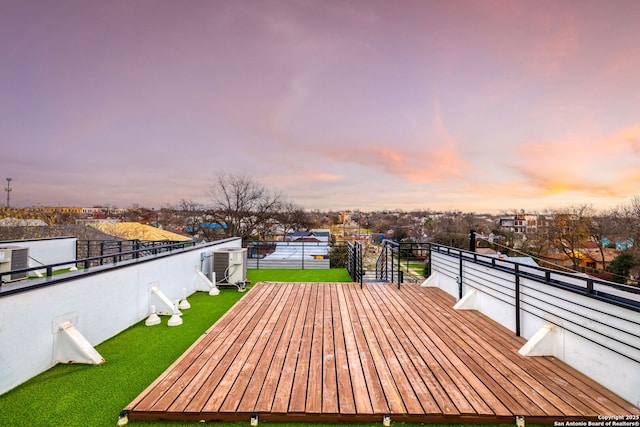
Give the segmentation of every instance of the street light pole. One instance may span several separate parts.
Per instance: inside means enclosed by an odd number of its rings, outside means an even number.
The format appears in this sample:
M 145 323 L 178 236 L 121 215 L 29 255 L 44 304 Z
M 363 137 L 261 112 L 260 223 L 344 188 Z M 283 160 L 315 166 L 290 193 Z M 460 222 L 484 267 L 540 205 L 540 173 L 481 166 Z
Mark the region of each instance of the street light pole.
M 10 185 L 12 180 L 13 179 L 9 177 L 7 178 L 6 179 L 7 183 L 7 187 L 5 189 L 6 193 L 7 191 L 6 207 L 9 208 L 10 206 L 10 194 L 11 190 Z

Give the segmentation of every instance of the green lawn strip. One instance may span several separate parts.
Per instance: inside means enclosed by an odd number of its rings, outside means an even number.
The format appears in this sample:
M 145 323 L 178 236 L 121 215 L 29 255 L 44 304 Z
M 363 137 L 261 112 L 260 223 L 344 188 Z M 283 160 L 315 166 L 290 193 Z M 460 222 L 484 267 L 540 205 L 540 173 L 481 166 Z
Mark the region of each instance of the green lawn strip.
M 414 269 L 423 269 L 425 264 L 423 263 L 410 263 L 408 264 L 409 268 Z
M 300 269 L 296 270 L 288 269 L 247 269 L 247 279 L 254 284 L 261 281 L 284 282 L 353 282 L 346 269 Z

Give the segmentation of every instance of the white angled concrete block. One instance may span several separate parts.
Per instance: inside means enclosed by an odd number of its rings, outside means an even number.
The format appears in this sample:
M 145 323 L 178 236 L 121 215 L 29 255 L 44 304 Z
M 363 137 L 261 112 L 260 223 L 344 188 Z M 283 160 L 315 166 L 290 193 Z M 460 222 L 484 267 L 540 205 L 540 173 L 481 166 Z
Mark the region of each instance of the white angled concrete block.
M 477 292 L 474 288 L 468 292 L 454 305 L 454 309 L 459 310 L 477 310 Z
M 421 286 L 426 287 L 439 287 L 440 272 L 433 272 L 432 273 L 421 285 Z
M 66 321 L 60 324 L 57 336 L 56 337 L 55 358 L 54 362 L 67 363 L 103 364 L 105 360 L 76 328 L 71 322 Z
M 518 351 L 522 356 L 561 356 L 563 352 L 562 330 L 550 324 L 546 324 L 538 330 Z

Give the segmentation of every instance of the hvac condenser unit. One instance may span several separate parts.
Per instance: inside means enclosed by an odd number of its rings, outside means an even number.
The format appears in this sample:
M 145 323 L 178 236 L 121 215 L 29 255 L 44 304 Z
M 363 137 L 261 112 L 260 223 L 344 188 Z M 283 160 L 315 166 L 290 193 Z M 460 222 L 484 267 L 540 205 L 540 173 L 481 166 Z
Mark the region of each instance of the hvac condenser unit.
M 246 279 L 246 272 L 247 248 L 224 248 L 213 251 L 212 256 L 212 270 L 215 275 L 215 281 L 217 285 L 232 285 L 244 290 Z
M 11 271 L 30 267 L 29 266 L 28 248 L 24 247 L 10 246 L 0 247 L 0 276 L 2 276 L 2 282 L 13 281 L 28 278 L 28 272 L 22 272 L 5 275 L 1 274 Z

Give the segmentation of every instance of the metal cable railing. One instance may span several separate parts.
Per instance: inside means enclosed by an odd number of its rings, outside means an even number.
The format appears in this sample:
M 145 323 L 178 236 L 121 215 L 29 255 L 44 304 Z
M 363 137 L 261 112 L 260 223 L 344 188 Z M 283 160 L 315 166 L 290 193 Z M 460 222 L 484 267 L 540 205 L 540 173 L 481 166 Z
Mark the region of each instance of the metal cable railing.
M 415 260 L 420 260 L 420 264 L 424 265 L 424 262 L 428 261 L 429 247 L 429 243 L 403 242 L 396 242 L 384 239 L 380 253 L 376 261 L 376 279 L 390 282 L 397 283 L 399 288 L 401 283 L 421 283 L 425 278 L 411 271 L 410 265 L 410 261 Z
M 483 307 L 492 307 L 502 313 L 511 312 L 513 316 L 509 322 L 517 336 L 521 336 L 524 326 L 533 318 L 538 318 L 620 355 L 639 363 L 640 324 L 636 315 L 625 314 L 625 309 L 638 313 L 640 309 L 640 288 L 607 281 L 583 274 L 576 274 L 544 268 L 440 245 L 431 244 L 431 258 L 435 272 L 442 276 L 437 280 L 442 284 L 443 276 L 450 285 L 445 285 L 449 293 L 456 294 L 459 301 L 472 290 L 484 296 L 492 304 L 483 303 Z M 507 310 L 494 308 L 499 306 L 511 308 Z

